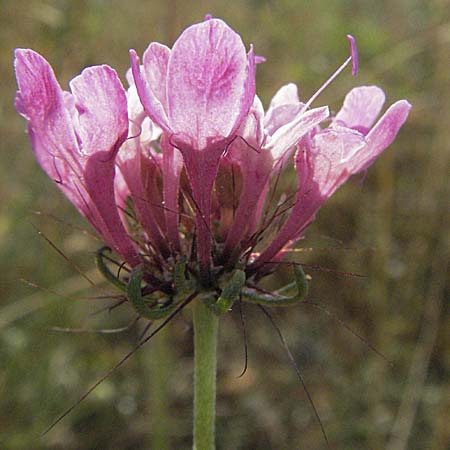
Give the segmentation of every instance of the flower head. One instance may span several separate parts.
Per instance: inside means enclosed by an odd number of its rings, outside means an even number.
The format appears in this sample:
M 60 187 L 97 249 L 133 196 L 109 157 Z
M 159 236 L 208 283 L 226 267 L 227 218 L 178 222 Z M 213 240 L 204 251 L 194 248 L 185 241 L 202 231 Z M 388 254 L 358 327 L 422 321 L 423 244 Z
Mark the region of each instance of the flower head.
M 218 312 L 226 311 L 238 297 L 267 304 L 290 304 L 305 295 L 305 279 L 301 268 L 295 268 L 296 293 L 292 298 L 258 293 L 253 285 L 275 268 L 273 263 L 283 258 L 287 249 L 301 237 L 323 203 L 352 175 L 366 170 L 393 140 L 406 119 L 411 107 L 405 99 L 394 103 L 374 126 L 384 102 L 384 92 L 376 86 L 362 86 L 349 92 L 340 111 L 330 119 L 328 107 L 310 108 L 318 96 L 351 61 L 354 76 L 358 67 L 356 44 L 350 35 L 351 56 L 307 102 L 300 101 L 295 84 L 285 85 L 275 94 L 266 112 L 255 92 L 255 58 L 252 47 L 247 52 L 241 38 L 223 21 L 209 17 L 185 30 L 171 48 L 152 42 L 143 55 L 143 65 L 132 49 L 128 92 L 124 90 L 115 72 L 106 65 L 87 68 L 70 83 L 72 93 L 61 90 L 48 63 L 32 50 L 16 50 L 16 72 L 19 88 L 16 101 L 17 110 L 26 118 L 34 151 L 41 166 L 96 229 L 108 245 L 126 261 L 131 275 L 120 279 L 109 271 L 103 260 L 103 248 L 98 254 L 99 267 L 107 277 L 128 293 L 128 298 L 142 316 L 152 319 L 163 317 L 185 298 L 200 293 L 204 301 Z M 273 185 L 293 158 L 297 175 L 297 188 L 273 205 Z

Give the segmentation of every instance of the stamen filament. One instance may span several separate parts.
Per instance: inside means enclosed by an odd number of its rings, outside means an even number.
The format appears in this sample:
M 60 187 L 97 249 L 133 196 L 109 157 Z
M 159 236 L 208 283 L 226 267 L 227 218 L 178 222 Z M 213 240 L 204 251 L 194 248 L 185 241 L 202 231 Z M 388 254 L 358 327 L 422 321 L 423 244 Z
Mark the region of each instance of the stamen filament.
M 308 101 L 303 107 L 302 112 L 305 112 L 311 105 L 320 95 L 340 74 L 347 66 L 352 61 L 352 76 L 356 76 L 358 69 L 358 53 L 355 39 L 352 35 L 348 34 L 347 37 L 350 47 L 350 56 L 346 60 L 331 76 L 316 92 Z

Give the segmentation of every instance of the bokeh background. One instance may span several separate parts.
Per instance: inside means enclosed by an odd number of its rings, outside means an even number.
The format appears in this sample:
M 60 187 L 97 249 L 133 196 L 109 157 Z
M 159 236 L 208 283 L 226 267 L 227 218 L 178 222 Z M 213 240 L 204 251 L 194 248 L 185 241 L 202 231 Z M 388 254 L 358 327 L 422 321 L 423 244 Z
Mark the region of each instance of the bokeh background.
M 347 56 L 346 32 L 354 34 L 359 42 L 361 70 L 356 80 L 346 71 L 317 101 L 337 111 L 346 92 L 356 84 L 378 84 L 385 89 L 389 102 L 406 97 L 415 107 L 396 141 L 362 180 L 347 183 L 324 208 L 308 232 L 295 260 L 320 267 L 306 270 L 313 276 L 309 298 L 332 311 L 331 316 L 302 305 L 274 315 L 294 354 L 334 450 L 444 450 L 449 448 L 450 393 L 449 384 L 450 354 L 448 310 L 448 219 L 450 140 L 450 2 L 445 0 L 363 0 L 317 1 L 295 0 L 211 1 L 1 0 L 0 7 L 0 446 L 1 450 L 52 449 L 189 449 L 191 440 L 192 331 L 188 312 L 111 376 L 77 408 L 43 438 L 41 432 L 134 345 L 143 327 L 136 327 L 119 334 L 60 333 L 51 327 L 108 329 L 127 326 L 133 316 L 127 307 L 97 313 L 112 302 L 91 297 L 115 292 L 101 282 L 94 268 L 93 253 L 101 244 L 79 228 L 88 227 L 35 163 L 25 131 L 25 122 L 14 111 L 13 47 L 30 47 L 47 56 L 63 86 L 86 65 L 106 63 L 115 67 L 125 82 L 129 47 L 141 53 L 152 39 L 171 45 L 182 29 L 209 13 L 223 18 L 268 60 L 258 68 L 258 92 L 266 105 L 277 88 L 289 81 L 297 82 L 302 97 L 307 99 Z M 318 423 L 274 330 L 258 308 L 244 307 L 248 345 L 248 371 L 239 379 L 244 363 L 244 339 L 237 310 L 223 319 L 221 325 L 218 394 L 217 444 L 219 450 L 312 450 L 326 448 Z M 350 326 L 393 362 L 389 364 L 346 330 Z M 100 286 L 93 288 L 74 268 L 74 263 Z M 41 230 L 68 259 L 61 257 L 36 230 Z M 288 281 L 289 273 L 280 272 L 273 285 Z M 358 277 L 336 271 L 364 274 Z

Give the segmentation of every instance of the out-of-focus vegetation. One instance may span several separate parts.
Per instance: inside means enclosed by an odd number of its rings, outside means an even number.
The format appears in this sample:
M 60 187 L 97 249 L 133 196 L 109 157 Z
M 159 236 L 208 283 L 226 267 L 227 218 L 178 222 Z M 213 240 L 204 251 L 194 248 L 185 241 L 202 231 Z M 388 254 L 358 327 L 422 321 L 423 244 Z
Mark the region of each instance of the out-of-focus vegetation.
M 223 18 L 268 60 L 258 68 L 258 91 L 266 104 L 277 88 L 289 81 L 298 82 L 303 99 L 311 95 L 347 56 L 346 33 L 352 32 L 359 42 L 361 70 L 356 80 L 346 71 L 318 101 L 337 110 L 346 92 L 355 84 L 378 84 L 384 88 L 390 102 L 406 97 L 414 106 L 411 116 L 394 144 L 369 171 L 362 185 L 358 180 L 343 187 L 323 209 L 300 245 L 306 249 L 296 255 L 296 260 L 334 270 L 366 274 L 366 279 L 308 268 L 313 278 L 309 299 L 325 306 L 394 362 L 391 366 L 349 333 L 337 320 L 308 306 L 296 306 L 275 316 L 292 349 L 330 440 L 330 448 L 352 450 L 445 450 L 448 446 L 450 344 L 448 314 L 448 218 L 450 139 L 450 87 L 449 83 L 450 3 L 444 0 L 369 1 L 365 0 L 315 1 L 297 0 L 209 1 L 3 0 L 0 4 L 0 190 L 1 194 L 0 237 L 0 449 L 5 450 L 46 449 L 189 449 L 191 440 L 192 333 L 188 314 L 172 323 L 164 342 L 152 341 L 105 381 L 94 393 L 43 438 L 39 434 L 101 375 L 134 345 L 142 328 L 135 327 L 124 333 L 103 335 L 57 333 L 49 328 L 112 328 L 127 325 L 133 316 L 128 308 L 93 314 L 112 301 L 88 298 L 114 292 L 107 286 L 93 288 L 37 232 L 34 225 L 44 232 L 66 256 L 98 283 L 91 255 L 101 243 L 76 228 L 87 226 L 35 163 L 25 131 L 25 122 L 12 109 L 15 84 L 12 67 L 13 47 L 30 47 L 47 56 L 63 86 L 86 65 L 108 63 L 123 76 L 128 66 L 127 50 L 134 47 L 141 53 L 151 39 L 171 45 L 180 31 L 209 12 Z M 244 363 L 244 344 L 237 310 L 222 320 L 218 385 L 217 448 L 224 450 L 297 450 L 326 448 L 319 427 L 304 392 L 272 327 L 257 308 L 244 308 L 249 356 L 248 371 L 238 379 Z M 167 389 L 167 400 L 157 398 L 153 387 L 159 375 Z M 168 419 L 155 412 L 160 401 L 167 409 Z M 289 273 L 280 271 L 278 285 L 288 280 Z M 167 360 L 158 356 L 167 345 L 171 349 Z M 21 282 L 21 278 L 40 285 L 40 289 Z M 168 445 L 159 435 L 168 435 Z

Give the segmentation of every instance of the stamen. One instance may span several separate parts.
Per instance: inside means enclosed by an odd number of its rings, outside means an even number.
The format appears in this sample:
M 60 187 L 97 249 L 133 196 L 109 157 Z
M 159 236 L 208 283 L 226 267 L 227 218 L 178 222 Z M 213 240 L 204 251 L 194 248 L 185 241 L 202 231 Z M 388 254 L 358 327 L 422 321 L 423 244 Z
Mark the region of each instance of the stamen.
M 334 73 L 317 91 L 307 102 L 302 109 L 302 112 L 305 112 L 311 105 L 320 95 L 340 74 L 347 66 L 352 61 L 352 75 L 355 76 L 357 72 L 358 68 L 358 55 L 357 51 L 356 42 L 353 36 L 347 35 L 350 45 L 350 52 L 351 54 L 346 60 Z
M 350 53 L 352 60 L 352 76 L 356 76 L 358 71 L 359 66 L 358 55 L 358 51 L 355 38 L 351 35 L 347 33 L 347 38 L 349 42 L 350 48 Z

